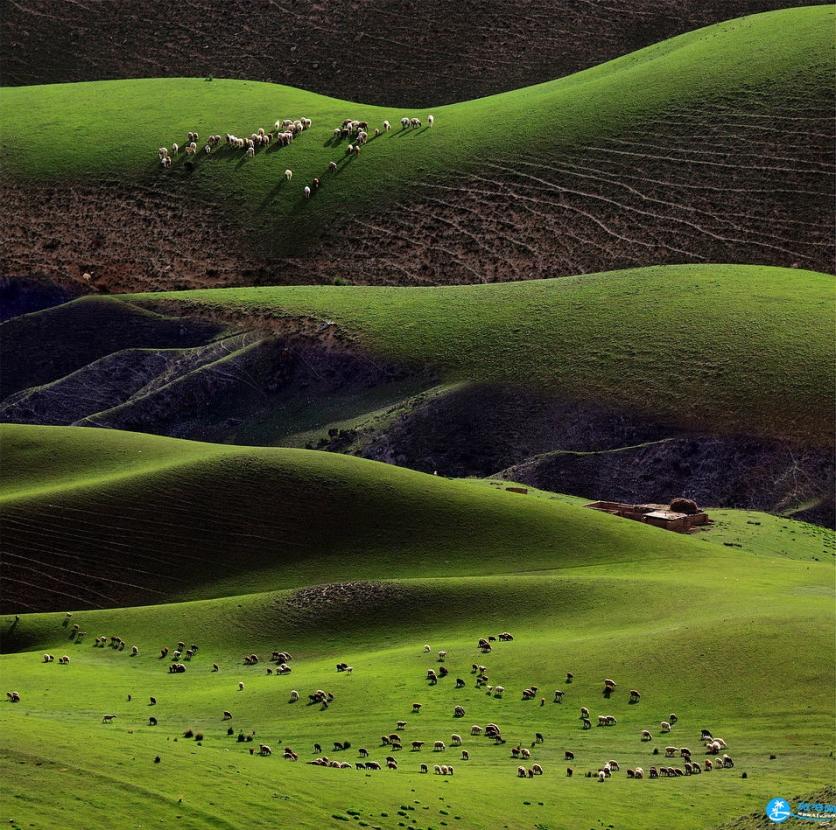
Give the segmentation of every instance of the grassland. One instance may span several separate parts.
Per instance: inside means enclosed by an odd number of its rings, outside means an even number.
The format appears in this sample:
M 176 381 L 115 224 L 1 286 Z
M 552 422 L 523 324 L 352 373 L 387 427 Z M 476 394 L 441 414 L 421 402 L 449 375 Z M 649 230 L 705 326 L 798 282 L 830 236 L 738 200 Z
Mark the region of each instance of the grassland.
M 349 115 L 380 125 L 385 118 L 397 125 L 404 111 L 346 102 L 287 87 L 256 82 L 175 78 L 51 85 L 0 89 L 0 103 L 6 115 L 0 133 L 4 174 L 12 180 L 29 183 L 86 183 L 104 180 L 147 182 L 161 176 L 155 149 L 182 140 L 186 132 L 251 134 L 258 126 L 269 128 L 277 117 L 311 117 L 315 126 L 286 150 L 263 152 L 248 164 L 236 153 L 219 152 L 215 158 L 199 158 L 189 182 L 194 191 L 217 199 L 252 231 L 263 249 L 274 255 L 294 255 L 350 208 L 353 214 L 403 198 L 414 182 L 437 173 L 454 174 L 474 159 L 523 149 L 527 152 L 602 141 L 608 134 L 628 134 L 632 125 L 669 107 L 733 99 L 736 91 L 756 89 L 791 101 L 799 80 L 826 83 L 834 68 L 830 35 L 834 13 L 832 7 L 818 6 L 755 15 L 711 26 L 663 42 L 571 76 L 512 92 L 434 109 L 435 127 L 385 134 L 371 141 L 359 159 L 346 159 L 343 146 L 332 146 L 332 128 Z M 310 203 L 303 200 L 302 185 L 323 172 L 335 157 L 341 167 Z M 287 167 L 294 169 L 296 184 L 287 185 L 280 174 Z
M 358 338 L 365 347 L 391 360 L 437 367 L 448 379 L 514 382 L 573 398 L 645 413 L 695 428 L 799 439 L 825 446 L 832 429 L 834 343 L 830 336 L 836 290 L 830 276 L 788 269 L 717 265 L 652 268 L 555 280 L 473 286 L 411 288 L 312 286 L 209 290 L 139 295 L 127 298 L 139 302 L 166 300 L 166 307 L 187 310 L 281 318 L 304 315 L 331 320 Z
M 38 828 L 140 826 L 216 827 L 341 827 L 344 819 L 369 827 L 566 827 L 612 825 L 617 828 L 711 828 L 732 816 L 757 810 L 776 792 L 806 792 L 828 784 L 833 774 L 830 733 L 820 727 L 832 717 L 833 534 L 785 519 L 726 510 L 710 532 L 687 538 L 589 511 L 570 498 L 533 491 L 520 497 L 496 482 L 450 481 L 355 459 L 303 451 L 219 447 L 111 431 L 6 426 L 2 431 L 4 547 L 28 534 L 29 549 L 46 562 L 73 546 L 90 582 L 103 575 L 127 579 L 156 555 L 174 594 L 209 597 L 191 602 L 74 612 L 73 620 L 89 633 L 81 643 L 70 642 L 61 611 L 2 618 L 4 682 L 24 699 L 0 708 L 0 765 L 3 769 L 2 814 L 14 826 Z M 673 710 L 679 715 L 672 743 L 694 747 L 703 726 L 726 738 L 736 768 L 688 779 L 632 782 L 621 776 L 601 786 L 583 774 L 613 756 L 624 766 L 659 764 L 651 749 L 668 743 L 657 726 Z M 327 755 L 354 762 L 361 745 L 378 761 L 390 753 L 377 740 L 407 719 L 404 740 L 437 740 L 461 731 L 472 760 L 458 761 L 458 752 L 397 752 L 400 770 L 376 773 L 323 769 L 281 760 L 278 748 L 289 744 L 310 761 L 317 741 Z M 547 774 L 532 781 L 517 781 L 509 746 L 532 741 L 536 730 L 547 738 L 533 753 Z M 293 674 L 280 678 L 241 664 L 241 654 L 279 649 L 293 653 Z M 157 649 L 181 639 L 201 646 L 185 675 L 169 675 Z M 274 757 L 260 759 L 227 735 L 222 710 L 233 711 L 232 725 L 273 746 Z M 435 657 L 422 655 L 423 642 L 448 650 L 449 677 L 430 689 L 422 678 Z M 617 727 L 582 732 L 576 716 L 580 704 L 618 717 Z M 290 690 L 330 689 L 337 697 L 328 710 L 287 702 Z M 491 681 L 508 689 L 501 701 L 473 688 L 472 662 L 488 664 Z M 470 724 L 500 722 L 510 743 L 498 747 L 467 734 Z M 516 639 L 479 656 L 477 637 L 510 628 Z M 118 634 L 141 655 L 92 647 L 97 635 Z M 442 758 L 457 770 L 453 778 L 420 775 L 417 764 Z M 534 683 L 547 698 L 545 707 L 519 701 L 521 689 Z M 600 679 L 615 676 L 620 689 L 610 702 L 600 699 Z M 72 656 L 69 667 L 40 663 L 42 650 Z M 95 542 L 72 517 L 82 510 L 96 530 Z M 575 778 L 565 778 L 566 749 L 575 751 Z M 643 690 L 638 707 L 625 702 L 630 686 Z M 292 546 L 294 526 L 309 541 L 306 550 Z M 568 689 L 563 706 L 550 703 L 553 688 Z M 344 581 L 330 593 L 300 586 Z M 355 667 L 350 677 L 333 671 L 339 659 Z M 348 752 L 330 752 L 333 740 L 352 741 Z M 638 741 L 642 727 L 656 734 L 650 747 Z M 181 735 L 188 728 L 205 734 L 200 744 Z M 464 722 L 452 718 L 457 703 L 466 708 Z M 412 701 L 424 702 L 421 715 L 410 715 Z M 105 712 L 119 716 L 111 726 L 100 723 Z M 49 546 L 49 555 L 37 554 L 36 539 Z M 253 556 L 263 564 L 256 580 Z M 566 670 L 577 678 L 564 688 Z

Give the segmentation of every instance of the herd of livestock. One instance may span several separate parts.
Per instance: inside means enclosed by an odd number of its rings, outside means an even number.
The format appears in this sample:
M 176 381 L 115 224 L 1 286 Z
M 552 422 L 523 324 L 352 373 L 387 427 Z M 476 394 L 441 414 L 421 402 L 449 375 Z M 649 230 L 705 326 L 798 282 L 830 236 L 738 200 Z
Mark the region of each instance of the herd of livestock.
M 703 728 L 698 736 L 706 757 L 700 762 L 686 746 L 666 745 L 663 757 L 658 747 L 652 750 L 651 757 L 659 756 L 667 762 L 677 758 L 678 764 L 657 764 L 646 768 L 638 766 L 625 770 L 628 779 L 685 777 L 735 767 L 724 739 Z M 316 758 L 307 762 L 313 766 L 370 771 L 400 768 L 396 753 L 404 749 L 403 735 L 408 725 L 406 720 L 398 720 L 394 730 L 380 737 L 378 748 L 389 751 L 384 761 L 369 760 L 370 750 L 364 747 L 358 747 L 358 759 L 354 763 L 327 757 L 318 743 L 312 748 Z M 460 761 L 470 762 L 473 749 L 481 741 L 504 746 L 507 742 L 500 725 L 493 723 L 473 724 L 468 731 L 474 745 L 465 748 L 465 740 L 458 731 L 449 737 L 449 746 L 460 751 Z M 165 660 L 168 673 L 184 673 L 198 654 L 199 646 L 181 641 L 172 649 L 165 645 L 159 652 L 159 660 Z M 280 676 L 292 673 L 292 654 L 275 649 L 267 660 L 252 652 L 243 656 L 242 665 L 251 666 L 266 663 L 266 674 Z M 486 666 L 474 662 L 469 669 L 477 687 L 494 699 L 504 699 L 505 686 L 490 683 Z M 546 739 L 543 731 L 536 731 L 529 747 L 517 742 L 510 750 L 509 757 L 516 762 L 529 762 Z M 447 667 L 448 650 L 440 650 L 432 668 L 426 669 L 425 680 L 429 686 L 437 686 L 451 675 Z M 141 649 L 135 645 L 129 647 L 121 637 L 103 635 L 95 638 L 93 648 L 109 648 L 138 658 Z M 616 759 L 608 759 L 586 771 L 585 776 L 603 783 L 622 768 Z M 476 647 L 483 655 L 490 654 L 498 642 L 510 642 L 515 639 L 509 631 L 479 639 Z M 308 704 L 328 709 L 337 698 L 331 691 L 318 689 L 306 695 Z M 532 778 L 544 774 L 543 764 L 535 763 L 516 766 L 515 775 L 520 778 Z M 521 691 L 521 701 L 539 700 L 539 706 L 545 706 L 546 699 L 533 684 Z M 674 712 L 658 724 L 659 735 L 670 735 L 679 719 Z M 617 693 L 618 684 L 612 678 L 604 678 L 601 692 L 602 699 L 609 700 Z M 593 722 L 589 707 L 581 705 L 578 718 L 582 730 L 591 729 Z M 609 714 L 599 714 L 596 726 L 604 728 L 617 726 L 617 719 Z M 261 743 L 248 749 L 251 755 L 273 755 L 270 744 Z M 446 763 L 431 765 L 437 775 L 454 775 L 454 766 Z M 70 630 L 69 639 L 79 644 L 86 634 L 75 623 Z M 640 745 L 654 742 L 654 731 L 646 728 L 639 732 Z M 290 746 L 285 746 L 281 754 L 286 760 L 298 761 L 301 755 Z M 433 753 L 445 753 L 449 747 L 445 739 L 431 741 Z M 642 700 L 639 690 L 630 688 L 626 703 L 637 706 Z M 352 748 L 350 741 L 333 741 L 333 752 L 344 753 Z M 562 705 L 567 694 L 566 689 L 554 689 L 552 703 Z M 246 734 L 239 729 L 237 743 L 254 743 L 255 731 Z M 457 720 L 467 716 L 463 705 L 454 705 L 451 718 Z M 344 661 L 336 664 L 337 673 L 351 675 L 354 669 Z M 408 742 L 412 752 L 421 752 L 427 742 L 415 739 Z M 183 733 L 184 737 L 202 741 L 204 734 L 187 728 Z M 11 703 L 21 703 L 20 691 L 9 690 L 6 699 Z M 302 697 L 299 691 L 291 690 L 288 703 L 297 704 Z M 102 716 L 102 723 L 111 724 L 119 716 L 109 712 Z M 412 702 L 412 715 L 420 715 L 424 704 L 420 702 Z M 565 749 L 564 761 L 575 762 L 575 752 Z M 567 671 L 564 684 L 568 687 L 575 682 L 574 674 Z M 454 689 L 467 686 L 466 678 L 456 677 Z M 56 663 L 52 653 L 41 656 L 44 664 Z M 232 710 L 222 711 L 222 721 L 233 720 Z M 57 662 L 62 665 L 70 665 L 70 655 L 62 655 Z M 417 766 L 420 773 L 429 773 L 430 765 L 422 763 Z M 566 777 L 574 777 L 575 766 L 567 766 Z M 68 612 L 62 624 L 69 628 L 72 615 Z M 237 692 L 245 692 L 245 682 L 237 681 Z M 147 725 L 158 726 L 158 718 L 150 716 Z M 218 663 L 211 663 L 211 672 L 221 671 Z M 157 706 L 157 698 L 151 695 L 148 705 Z M 428 643 L 423 648 L 424 656 L 433 650 Z M 227 736 L 234 736 L 236 731 L 229 726 Z
M 245 159 L 253 158 L 260 148 L 287 147 L 301 134 L 312 127 L 312 119 L 305 117 L 293 119 L 277 119 L 270 131 L 260 127 L 248 136 L 240 137 L 232 133 L 210 135 L 200 147 L 200 134 L 196 131 L 188 131 L 182 145 L 176 142 L 169 147 L 160 146 L 157 153 L 162 169 L 170 169 L 178 156 L 193 157 L 201 153 L 209 157 L 223 147 L 231 151 L 242 151 Z M 392 129 L 390 120 L 383 120 L 380 126 L 370 127 L 369 122 L 361 119 L 345 118 L 341 124 L 333 129 L 333 144 L 348 140 L 344 157 L 358 157 L 362 147 L 368 143 L 370 136 L 376 138 Z M 422 119 L 412 116 L 403 116 L 400 122 L 402 131 L 421 128 L 423 124 Z M 321 187 L 321 178 L 317 176 L 303 187 L 304 199 L 308 199 Z M 339 166 L 338 160 L 331 160 L 326 171 L 336 173 Z M 284 179 L 289 182 L 293 177 L 293 170 L 289 168 L 282 173 Z M 435 120 L 434 115 L 430 114 L 426 118 L 428 127 L 433 127 Z M 192 162 L 187 160 L 186 164 L 191 170 Z

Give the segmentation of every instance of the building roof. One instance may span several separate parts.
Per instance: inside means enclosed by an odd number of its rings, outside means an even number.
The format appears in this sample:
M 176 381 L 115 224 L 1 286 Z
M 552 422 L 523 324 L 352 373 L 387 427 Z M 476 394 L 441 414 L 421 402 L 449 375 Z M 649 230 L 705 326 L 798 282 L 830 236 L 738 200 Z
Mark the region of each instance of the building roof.
M 661 519 L 671 521 L 679 519 L 687 518 L 688 514 L 666 510 L 654 510 L 645 514 L 646 517 Z

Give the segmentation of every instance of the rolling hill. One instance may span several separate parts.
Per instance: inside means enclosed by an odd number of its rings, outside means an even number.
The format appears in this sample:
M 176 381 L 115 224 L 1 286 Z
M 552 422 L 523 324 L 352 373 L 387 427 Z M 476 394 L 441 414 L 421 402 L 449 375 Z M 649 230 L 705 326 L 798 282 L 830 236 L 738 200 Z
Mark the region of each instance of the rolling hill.
M 668 500 L 683 493 L 708 504 L 793 513 L 830 526 L 833 521 L 830 401 L 835 387 L 831 330 L 836 289 L 830 277 L 803 271 L 735 266 L 681 266 L 499 285 L 426 288 L 320 287 L 231 289 L 87 298 L 8 321 L 0 330 L 12 357 L 0 387 L 0 417 L 4 422 L 106 427 L 215 442 L 325 449 L 453 476 L 503 476 L 554 491 L 638 501 Z
M 2 673 L 22 701 L 0 707 L 0 804 L 12 827 L 31 820 L 44 828 L 124 826 L 140 812 L 150 821 L 196 828 L 276 825 L 316 828 L 352 821 L 374 827 L 501 826 L 512 810 L 547 828 L 566 820 L 636 828 L 707 829 L 765 803 L 777 790 L 803 793 L 827 785 L 832 772 L 831 747 L 819 724 L 831 711 L 834 534 L 786 519 L 723 510 L 712 530 L 685 537 L 590 511 L 561 496 L 509 493 L 501 483 L 454 481 L 324 453 L 214 446 L 103 430 L 4 426 L 2 432 L 3 589 L 25 573 L 27 604 L 60 612 L 11 615 L 24 609 L 4 598 Z M 631 782 L 623 773 L 602 785 L 584 775 L 608 758 L 618 758 L 623 768 L 666 763 L 652 752 L 667 743 L 696 746 L 701 727 L 725 738 L 736 767 L 692 777 Z M 531 781 L 518 781 L 510 746 L 529 743 L 537 730 L 546 738 L 531 751 L 546 773 Z M 171 675 L 157 653 L 179 640 L 200 645 L 185 674 Z M 280 748 L 292 746 L 306 762 L 316 757 L 315 742 L 350 769 L 323 769 L 281 759 Z M 615 728 L 583 730 L 576 715 L 581 704 L 616 716 Z M 423 751 L 393 751 L 378 740 L 405 719 L 404 742 L 425 741 Z M 491 682 L 507 689 L 500 699 L 473 687 L 473 662 L 488 664 Z M 398 771 L 353 770 L 360 746 L 375 760 L 395 755 Z M 328 709 L 288 702 L 292 688 L 306 696 L 319 687 L 336 695 Z M 292 673 L 282 678 L 264 670 L 272 649 L 290 650 Z M 424 644 L 446 651 L 450 676 L 427 687 L 425 670 L 440 665 Z M 477 637 L 508 629 L 516 638 L 483 656 L 475 647 Z M 507 745 L 469 735 L 469 723 L 500 722 Z M 138 655 L 93 645 L 102 633 L 138 647 Z M 420 774 L 419 762 L 454 764 L 453 777 Z M 601 700 L 600 677 L 619 681 L 613 700 Z M 463 733 L 469 761 L 449 745 L 451 733 Z M 519 700 L 528 685 L 536 685 L 547 703 Z M 69 666 L 42 662 L 42 652 L 70 656 Z M 672 736 L 660 735 L 657 724 L 677 712 Z M 83 610 L 117 601 L 165 604 Z M 249 754 L 261 741 L 273 747 L 272 758 Z M 626 703 L 631 686 L 643 692 L 639 706 Z M 241 654 L 260 654 L 258 666 L 242 666 Z M 52 592 L 57 574 L 73 597 Z M 554 687 L 566 690 L 564 705 L 551 703 Z M 353 666 L 351 675 L 333 671 L 341 659 Z M 332 752 L 332 741 L 350 741 L 350 749 Z M 445 739 L 447 751 L 433 753 L 430 744 Z M 453 718 L 453 705 L 465 707 L 464 721 Z M 654 733 L 650 744 L 638 739 L 645 727 Z
M 0 23 L 0 32 L 7 47 L 3 82 L 7 85 L 73 82 L 150 76 L 210 75 L 283 83 L 346 99 L 407 106 L 428 106 L 487 95 L 566 75 L 671 36 L 724 19 L 771 9 L 808 5 L 801 0 L 699 0 L 685 3 L 680 0 L 610 0 L 604 14 L 593 14 L 573 3 L 524 0 L 512 8 L 490 7 L 474 2 L 406 3 L 394 7 L 380 3 L 330 2 L 326 8 L 310 1 L 279 8 L 270 3 L 227 4 L 224 8 L 205 0 L 192 0 L 187 20 L 142 14 L 130 5 L 103 3 L 64 6 L 59 11 L 47 0 L 31 0 L 25 5 L 12 5 Z M 348 68 L 342 56 L 348 38 L 352 48 L 352 65 Z M 264 60 L 267 55 L 281 54 L 281 61 Z M 363 71 L 353 63 L 358 57 Z
M 103 290 L 344 280 L 391 283 L 475 282 L 541 277 L 642 265 L 689 262 L 745 262 L 832 270 L 833 248 L 828 216 L 833 175 L 831 7 L 819 6 L 754 15 L 690 32 L 574 75 L 503 94 L 434 108 L 435 127 L 385 133 L 370 141 L 359 158 L 350 157 L 331 132 L 346 116 L 397 124 L 406 111 L 338 100 L 278 85 L 227 80 L 149 79 L 0 89 L 0 101 L 8 115 L 0 129 L 3 199 L 21 220 L 5 230 L 3 273 L 63 280 L 92 272 L 91 286 Z M 155 159 L 157 147 L 183 141 L 186 131 L 249 134 L 281 117 L 312 117 L 314 126 L 286 149 L 262 151 L 248 162 L 227 148 L 163 172 Z M 323 187 L 307 202 L 301 189 L 316 176 Z M 295 171 L 292 184 L 281 178 L 286 166 Z M 339 161 L 338 174 L 326 173 L 331 160 Z

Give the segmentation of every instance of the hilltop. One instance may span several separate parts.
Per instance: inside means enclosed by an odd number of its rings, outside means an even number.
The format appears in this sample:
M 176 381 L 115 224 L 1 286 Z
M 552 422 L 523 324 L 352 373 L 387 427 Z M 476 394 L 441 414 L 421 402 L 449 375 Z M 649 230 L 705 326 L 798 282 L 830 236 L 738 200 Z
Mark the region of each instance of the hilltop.
M 117 291 L 238 284 L 348 281 L 419 284 L 536 278 L 642 265 L 689 262 L 744 262 L 832 270 L 834 253 L 828 216 L 832 186 L 832 7 L 820 6 L 754 15 L 690 32 L 570 76 L 494 96 L 434 108 L 435 126 L 429 129 L 425 112 L 353 103 L 275 84 L 195 78 L 129 80 L 0 89 L 6 119 L 1 129 L 4 200 L 20 220 L 6 231 L 2 273 L 62 280 L 93 274 L 84 290 Z M 314 125 L 285 149 L 270 148 L 249 161 L 227 148 L 163 172 L 156 159 L 156 148 L 184 142 L 185 132 L 250 134 L 282 117 L 310 117 Z M 346 142 L 334 142 L 332 130 L 347 117 L 368 120 L 371 129 L 389 120 L 396 128 L 368 142 L 359 158 L 346 156 Z M 422 129 L 401 131 L 397 126 L 405 114 L 425 118 Z M 322 188 L 307 202 L 303 186 L 321 176 Z M 295 172 L 291 184 L 281 178 L 285 167 Z M 337 175 L 326 172 L 332 159 L 340 164 Z

